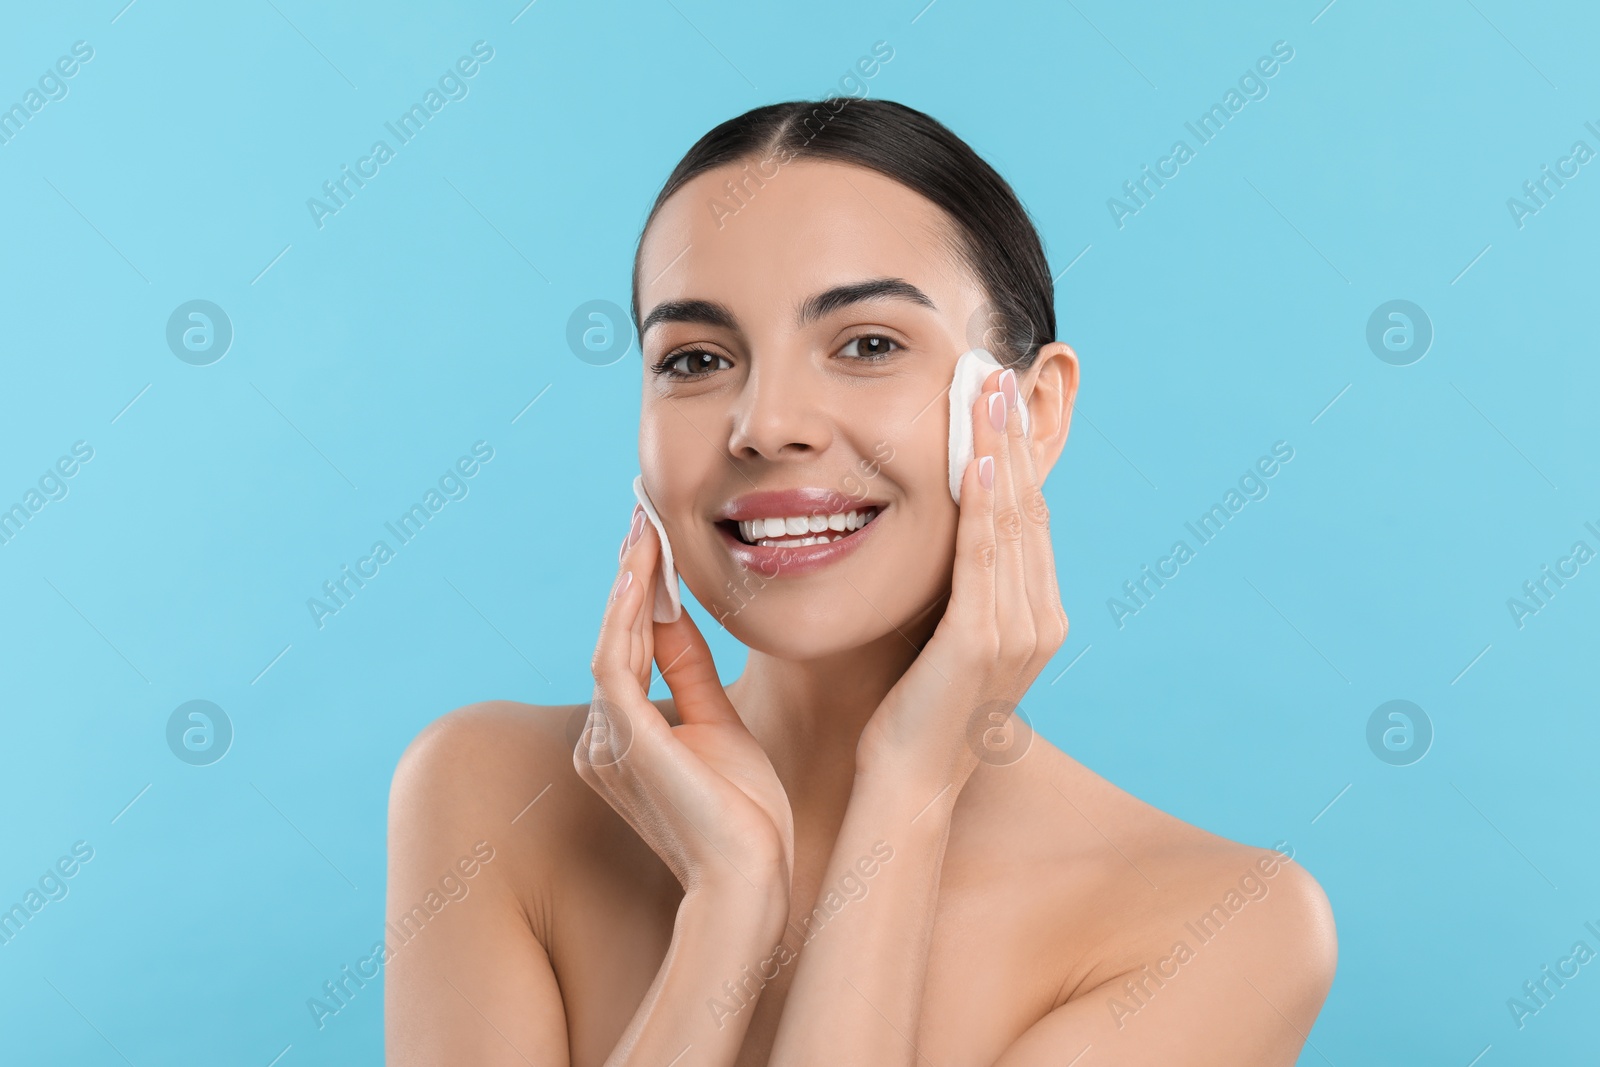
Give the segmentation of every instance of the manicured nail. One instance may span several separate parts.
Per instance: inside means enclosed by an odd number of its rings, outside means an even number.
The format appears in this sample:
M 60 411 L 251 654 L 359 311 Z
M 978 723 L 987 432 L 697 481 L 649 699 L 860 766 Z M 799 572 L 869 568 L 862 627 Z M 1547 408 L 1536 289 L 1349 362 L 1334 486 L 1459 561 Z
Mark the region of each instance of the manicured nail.
M 1006 398 L 1002 392 L 989 393 L 988 407 L 991 424 L 997 432 L 1004 432 L 1006 423 L 1007 407 Z
M 1008 368 L 1002 372 L 999 378 L 999 387 L 1007 402 L 1008 410 L 1015 410 L 1018 405 L 1018 395 L 1015 370 Z
M 641 505 L 636 505 L 625 547 L 631 549 L 642 535 L 647 519 Z
M 633 577 L 631 571 L 626 571 L 617 579 L 612 592 L 611 599 L 615 601 L 630 585 Z
M 978 475 L 980 483 L 985 490 L 992 489 L 994 477 L 994 462 L 992 457 L 986 456 L 978 458 Z

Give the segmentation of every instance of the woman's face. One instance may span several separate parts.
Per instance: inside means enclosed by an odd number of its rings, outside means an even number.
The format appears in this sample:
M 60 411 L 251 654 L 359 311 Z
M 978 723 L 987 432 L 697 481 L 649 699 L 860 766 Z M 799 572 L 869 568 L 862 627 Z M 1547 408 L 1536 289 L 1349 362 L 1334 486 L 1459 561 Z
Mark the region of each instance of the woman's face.
M 795 159 L 780 168 L 741 162 L 697 176 L 663 204 L 642 242 L 638 272 L 644 375 L 640 438 L 641 473 L 673 546 L 676 564 L 690 590 L 732 634 L 751 648 L 792 659 L 808 659 L 866 644 L 912 622 L 949 591 L 958 512 L 947 483 L 948 385 L 985 300 L 978 282 L 956 253 L 954 228 L 935 205 L 888 177 L 851 165 Z

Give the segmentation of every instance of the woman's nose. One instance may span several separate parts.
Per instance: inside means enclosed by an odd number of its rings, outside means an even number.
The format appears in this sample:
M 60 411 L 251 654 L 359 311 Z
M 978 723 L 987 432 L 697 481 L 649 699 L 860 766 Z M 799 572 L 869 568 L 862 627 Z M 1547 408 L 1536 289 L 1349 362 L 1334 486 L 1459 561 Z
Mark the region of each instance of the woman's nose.
M 797 358 L 781 366 L 772 361 L 754 369 L 746 380 L 734 406 L 729 449 L 738 458 L 764 458 L 770 460 L 819 454 L 828 448 L 833 431 L 824 396 L 825 384 L 819 380 L 819 372 L 807 359 Z

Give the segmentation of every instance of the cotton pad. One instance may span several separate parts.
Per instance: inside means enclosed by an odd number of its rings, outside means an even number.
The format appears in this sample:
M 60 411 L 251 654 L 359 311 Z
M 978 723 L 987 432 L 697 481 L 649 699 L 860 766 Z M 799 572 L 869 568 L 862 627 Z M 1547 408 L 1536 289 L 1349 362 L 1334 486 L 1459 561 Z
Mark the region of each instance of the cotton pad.
M 655 623 L 666 623 L 676 621 L 682 613 L 679 591 L 679 581 L 674 565 L 672 548 L 658 514 L 645 489 L 641 474 L 633 479 L 633 492 L 655 530 L 660 547 L 660 560 L 657 568 L 652 619 Z
M 986 349 L 977 348 L 966 352 L 957 360 L 949 393 L 949 412 L 948 479 L 951 496 L 959 505 L 961 483 L 965 471 L 975 454 L 971 410 L 982 390 L 985 379 L 996 370 L 1005 369 Z M 1018 409 L 1024 431 L 1028 428 L 1027 407 L 1019 403 Z

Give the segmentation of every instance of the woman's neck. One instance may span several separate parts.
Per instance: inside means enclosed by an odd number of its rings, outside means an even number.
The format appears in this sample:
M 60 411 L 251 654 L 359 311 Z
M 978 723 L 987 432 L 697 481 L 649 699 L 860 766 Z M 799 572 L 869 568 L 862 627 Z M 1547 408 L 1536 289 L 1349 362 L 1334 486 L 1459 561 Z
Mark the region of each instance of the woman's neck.
M 751 649 L 744 672 L 726 687 L 730 700 L 768 756 L 791 801 L 798 836 L 804 834 L 803 826 L 838 828 L 854 779 L 856 746 L 865 725 L 926 644 L 943 614 L 944 597 L 917 619 L 865 645 L 816 659 L 794 661 Z

